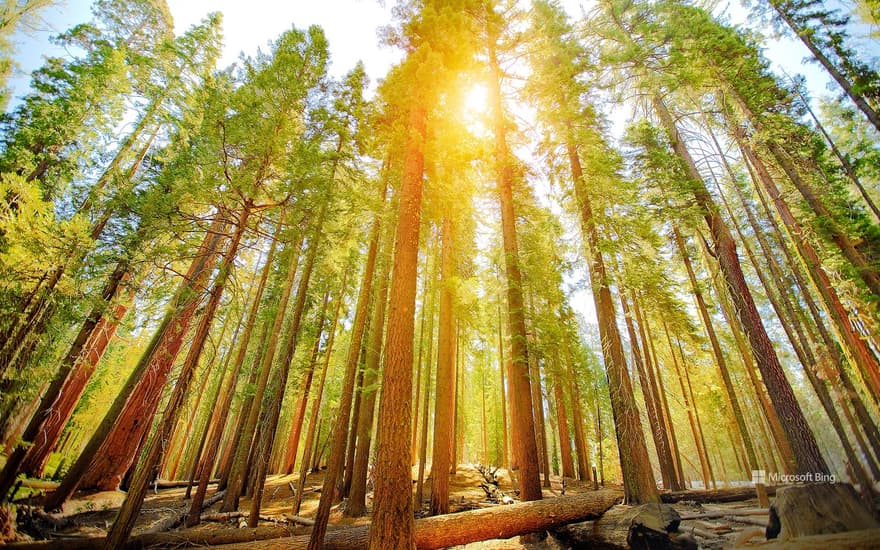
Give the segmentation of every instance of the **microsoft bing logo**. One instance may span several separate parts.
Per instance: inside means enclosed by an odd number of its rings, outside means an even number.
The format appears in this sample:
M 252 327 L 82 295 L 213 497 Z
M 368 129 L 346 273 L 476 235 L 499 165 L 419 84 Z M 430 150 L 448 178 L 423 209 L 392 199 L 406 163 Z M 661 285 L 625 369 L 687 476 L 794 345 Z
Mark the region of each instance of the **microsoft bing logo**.
M 761 485 L 772 484 L 813 483 L 836 483 L 836 477 L 832 474 L 823 473 L 819 472 L 815 473 L 781 474 L 777 472 L 769 472 L 769 476 L 765 470 L 752 470 L 752 483 L 756 485 L 761 484 Z

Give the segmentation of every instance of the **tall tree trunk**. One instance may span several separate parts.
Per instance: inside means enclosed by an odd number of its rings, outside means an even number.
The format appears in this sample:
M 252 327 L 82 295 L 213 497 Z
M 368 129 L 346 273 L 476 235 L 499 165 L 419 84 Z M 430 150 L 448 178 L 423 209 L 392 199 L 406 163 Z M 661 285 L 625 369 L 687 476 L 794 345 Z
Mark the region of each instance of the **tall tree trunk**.
M 346 445 L 353 402 L 358 363 L 361 354 L 363 337 L 366 330 L 369 310 L 369 305 L 381 234 L 381 222 L 382 216 L 381 211 L 375 214 L 369 237 L 369 247 L 360 290 L 356 307 L 339 400 L 339 408 L 336 420 L 330 432 L 331 447 L 328 468 L 325 475 L 321 496 L 309 545 L 312 550 L 319 550 L 323 545 L 323 540 L 331 508 L 336 499 L 336 486 L 343 474 L 343 464 L 346 457 Z M 384 203 L 386 191 L 385 183 L 383 179 L 380 195 Z M 407 436 L 409 433 L 409 425 L 407 425 Z
M 265 394 L 279 338 L 282 332 L 283 323 L 298 268 L 302 239 L 298 239 L 294 246 L 289 247 L 290 256 L 285 280 L 283 284 L 266 344 L 258 363 L 254 364 L 257 374 L 256 386 L 248 409 L 241 410 L 244 415 L 239 427 L 240 435 L 233 449 L 226 490 L 221 508 L 225 512 L 236 511 L 246 480 L 246 471 L 248 467 L 248 460 L 256 433 L 262 400 Z
M 44 506 L 48 512 L 59 508 L 78 487 L 86 471 L 98 456 L 99 449 L 103 447 L 135 390 L 144 378 L 153 378 L 153 373 L 159 373 L 173 362 L 172 356 L 176 356 L 197 307 L 201 300 L 204 286 L 217 258 L 217 251 L 223 224 L 218 216 L 205 236 L 183 281 L 173 300 L 172 305 L 141 358 L 77 460 L 68 471 L 60 486 L 45 499 Z M 125 457 L 129 465 L 134 457 Z
M 745 140 L 741 131 L 734 128 L 734 134 L 745 158 L 754 170 L 763 191 L 770 197 L 788 235 L 790 241 L 795 245 L 798 255 L 825 307 L 826 311 L 834 322 L 837 333 L 853 363 L 857 366 L 876 403 L 880 394 L 880 368 L 867 346 L 853 328 L 848 314 L 822 265 L 817 252 L 806 237 L 806 233 L 794 217 L 780 193 L 763 162 Z
M 298 482 L 294 497 L 293 514 L 299 514 L 307 475 L 310 471 L 316 471 L 314 466 L 317 459 L 318 442 L 321 426 L 320 408 L 323 398 L 325 385 L 332 355 L 336 332 L 347 289 L 347 269 L 346 275 L 341 286 L 330 328 L 328 332 L 328 339 L 325 347 L 320 379 L 315 394 L 310 415 L 310 424 L 306 434 L 306 438 L 301 456 Z
M 824 52 L 817 46 L 812 38 L 813 31 L 802 27 L 793 21 L 791 17 L 781 5 L 781 0 L 771 0 L 770 2 L 782 21 L 789 27 L 820 64 L 822 65 L 844 92 L 863 113 L 875 128 L 880 132 L 880 117 L 875 109 L 865 100 L 864 96 L 857 92 L 853 85 L 841 71 L 835 66 Z
M 530 376 L 533 395 L 532 397 L 535 408 L 535 420 L 541 470 L 543 474 L 543 487 L 550 488 L 549 469 L 549 461 L 543 403 L 543 393 L 541 379 L 540 366 L 536 357 L 537 352 L 530 355 Z
M 707 190 L 693 160 L 680 137 L 667 107 L 659 97 L 654 97 L 655 110 L 667 132 L 676 154 L 685 162 L 690 177 L 693 181 L 693 193 L 709 228 L 714 247 L 714 253 L 720 265 L 740 320 L 749 340 L 771 400 L 781 420 L 796 460 L 799 473 L 828 473 L 828 468 L 780 364 L 753 300 L 741 268 L 734 239 Z
M 667 393 L 663 380 L 661 366 L 656 350 L 655 340 L 649 319 L 637 300 L 633 298 L 633 308 L 635 312 L 645 352 L 647 373 L 650 386 L 657 396 L 658 413 L 666 430 L 676 476 L 682 486 L 688 484 L 683 472 L 682 459 L 667 397 Z
M 437 515 L 449 513 L 449 474 L 454 433 L 454 394 L 456 390 L 456 371 L 455 326 L 455 298 L 452 279 L 455 279 L 455 239 L 452 220 L 447 216 L 443 219 L 441 236 L 442 242 L 440 272 L 440 296 L 437 370 L 435 395 L 434 430 L 431 470 L 432 487 L 431 491 L 430 514 Z
M 370 527 L 369 544 L 372 550 L 391 548 L 406 550 L 414 548 L 413 504 L 411 490 L 410 444 L 414 321 L 423 174 L 427 118 L 427 108 L 417 104 L 411 107 L 405 141 L 402 182 L 399 194 L 400 200 L 391 283 L 383 383 L 383 396 L 380 402 L 377 432 L 377 469 L 383 473 L 375 479 L 373 520 Z
M 696 404 L 687 390 L 682 372 L 682 367 L 686 372 L 688 364 L 680 365 L 665 321 L 663 326 L 670 354 L 679 384 L 681 392 L 683 404 L 686 410 L 696 450 L 698 454 L 703 482 L 703 486 L 705 490 L 710 490 L 710 483 L 713 478 L 707 452 L 703 444 L 703 440 L 700 432 L 697 427 L 696 412 Z M 682 352 L 682 361 L 684 361 L 684 356 Z
M 266 390 L 259 414 L 260 437 L 254 439 L 253 448 L 254 461 L 250 464 L 253 471 L 253 480 L 250 485 L 251 505 L 248 526 L 252 528 L 257 527 L 259 520 L 259 513 L 265 482 L 284 395 L 298 340 L 300 325 L 305 309 L 307 295 L 316 258 L 320 247 L 327 202 L 323 202 L 316 220 L 307 258 L 298 284 L 294 306 L 288 329 L 288 337 L 283 355 L 276 369 L 277 375 Z
M 433 347 L 437 288 L 433 284 L 425 286 L 428 294 L 425 313 L 427 317 L 427 347 L 425 357 L 427 372 L 424 385 L 424 396 L 421 413 L 422 417 L 419 447 L 419 458 L 417 482 L 414 504 L 417 511 L 422 510 L 423 500 L 423 495 L 427 457 L 429 413 L 432 378 L 432 371 L 435 355 Z M 433 268 L 427 272 L 426 279 L 432 283 L 439 280 L 438 276 L 440 267 L 440 249 L 436 247 L 437 253 L 431 252 L 430 257 L 433 261 Z
M 284 474 L 291 474 L 294 468 L 301 434 L 315 369 L 323 332 L 330 295 L 330 290 L 326 291 L 322 300 L 321 310 L 318 317 L 318 323 L 315 333 L 316 334 L 310 360 L 306 368 L 301 385 L 302 389 L 301 394 L 295 404 L 291 430 L 287 443 L 282 470 Z
M 509 452 L 509 434 L 508 430 L 507 397 L 505 374 L 504 342 L 502 325 L 503 325 L 500 302 L 498 308 L 498 340 L 499 362 L 500 392 L 501 396 L 500 407 L 500 411 L 502 423 L 502 466 L 506 469 L 510 470 Z
M 657 396 L 653 385 L 648 378 L 643 359 L 642 351 L 633 322 L 633 316 L 624 294 L 620 293 L 619 298 L 630 342 L 633 358 L 646 406 L 648 419 L 659 463 L 663 485 L 666 490 L 677 491 L 684 490 L 675 468 L 668 433 Z
M 390 222 L 386 230 L 381 258 L 376 276 L 378 284 L 374 300 L 369 330 L 369 338 L 366 350 L 365 375 L 363 385 L 364 390 L 357 429 L 357 440 L 352 475 L 352 485 L 345 514 L 349 517 L 358 517 L 366 513 L 366 493 L 373 425 L 380 375 L 383 338 L 388 297 L 389 277 L 392 262 L 391 253 L 394 226 Z M 429 322 L 429 343 L 427 359 L 430 365 L 433 316 Z M 430 379 L 430 366 L 426 380 L 426 386 Z M 423 431 L 426 424 L 423 419 Z M 425 397 L 427 406 L 427 391 Z
M 150 439 L 142 463 L 138 466 L 125 499 L 104 543 L 105 550 L 114 550 L 121 547 L 130 534 L 141 508 L 150 482 L 154 479 L 161 456 L 185 400 L 187 391 L 194 375 L 228 278 L 234 267 L 234 263 L 253 205 L 249 199 L 243 207 L 236 223 L 236 229 L 227 248 L 224 259 L 211 291 L 191 346 L 168 402 L 157 430 Z
M 802 196 L 817 218 L 818 225 L 836 247 L 855 269 L 859 277 L 871 293 L 880 298 L 880 270 L 860 250 L 838 221 L 838 217 L 830 211 L 823 199 L 803 177 L 793 159 L 777 141 L 766 136 L 763 122 L 750 108 L 738 91 L 733 90 L 733 96 L 740 109 L 759 133 L 760 143 L 766 147 L 773 159 L 783 171 L 787 178 Z M 737 140 L 741 143 L 747 145 L 743 129 L 734 123 L 730 123 L 732 130 Z M 876 237 L 863 232 L 858 236 L 865 240 L 873 240 L 876 244 Z M 807 159 L 811 170 L 820 170 L 811 159 Z M 752 155 L 758 160 L 759 156 L 752 150 Z M 755 161 L 750 161 L 755 166 Z M 779 202 L 774 200 L 775 205 Z
M 540 500 L 542 496 L 532 398 L 527 347 L 522 277 L 520 269 L 513 194 L 514 176 L 511 154 L 507 141 L 507 123 L 501 96 L 501 71 L 495 51 L 495 37 L 490 37 L 489 52 L 489 62 L 492 73 L 489 95 L 494 117 L 493 124 L 495 136 L 495 168 L 500 204 L 504 259 L 507 277 L 508 331 L 510 344 L 511 378 L 511 393 L 512 421 L 517 440 L 514 446 L 515 461 L 520 468 L 520 496 L 522 500 Z
M 627 503 L 656 502 L 659 498 L 652 472 L 638 410 L 636 405 L 619 331 L 616 322 L 616 313 L 613 305 L 609 279 L 600 247 L 599 236 L 577 149 L 573 142 L 569 141 L 566 146 L 570 169 L 580 213 L 582 230 L 589 249 L 589 272 L 597 314 L 614 420 L 617 435 L 620 461 Z
M 574 478 L 575 474 L 569 429 L 564 396 L 564 392 L 561 380 L 562 376 L 560 372 L 555 372 L 553 385 L 559 436 L 560 444 L 560 450 L 562 470 L 562 477 L 569 478 Z M 560 368 L 557 357 L 557 361 L 556 369 Z

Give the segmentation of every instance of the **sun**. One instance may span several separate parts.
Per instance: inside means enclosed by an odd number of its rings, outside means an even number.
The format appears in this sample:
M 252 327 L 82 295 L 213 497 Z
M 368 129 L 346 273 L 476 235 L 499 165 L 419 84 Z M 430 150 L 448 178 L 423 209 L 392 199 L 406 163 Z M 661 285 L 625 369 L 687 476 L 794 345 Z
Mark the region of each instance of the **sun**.
M 468 114 L 477 114 L 485 112 L 488 107 L 488 91 L 485 85 L 481 84 L 475 84 L 467 90 L 465 95 L 464 108 Z

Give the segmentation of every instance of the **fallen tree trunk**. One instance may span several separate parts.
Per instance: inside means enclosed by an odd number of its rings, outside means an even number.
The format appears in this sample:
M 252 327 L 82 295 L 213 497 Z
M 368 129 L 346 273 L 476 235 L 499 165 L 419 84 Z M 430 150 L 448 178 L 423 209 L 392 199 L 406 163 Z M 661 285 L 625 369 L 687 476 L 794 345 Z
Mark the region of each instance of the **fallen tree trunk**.
M 37 479 L 26 478 L 22 478 L 20 481 L 22 487 L 44 490 L 53 490 L 57 488 L 61 483 L 53 481 L 48 481 Z
M 594 548 L 619 550 L 632 549 L 670 549 L 695 547 L 690 538 L 671 535 L 676 532 L 680 523 L 680 515 L 668 504 L 646 504 L 638 506 L 615 506 L 595 521 L 589 521 L 566 525 L 550 532 L 556 539 L 573 548 Z
M 583 494 L 476 510 L 415 520 L 415 538 L 418 549 L 436 549 L 490 539 L 505 539 L 520 535 L 552 529 L 569 523 L 598 517 L 622 499 L 622 491 L 612 488 Z M 267 540 L 272 540 L 272 548 L 285 549 L 305 549 L 310 538 L 305 529 L 279 525 L 245 529 L 233 529 L 218 531 L 187 530 L 134 537 L 126 543 L 125 549 L 138 549 L 156 545 L 173 545 L 177 547 L 230 544 L 229 548 L 244 549 L 266 548 Z M 324 540 L 324 549 L 358 549 L 367 546 L 369 525 L 358 526 L 329 530 Z M 70 539 L 10 545 L 6 548 L 26 550 L 78 550 L 99 547 L 104 538 L 89 537 L 75 540 Z
M 568 523 L 598 517 L 622 499 L 622 491 L 607 489 L 578 495 L 516 504 L 419 519 L 415 521 L 415 537 L 417 549 L 435 549 L 493 539 L 504 539 L 555 528 Z M 327 532 L 322 547 L 328 550 L 357 549 L 367 547 L 370 525 L 360 525 Z M 293 550 L 306 549 L 310 536 L 297 536 L 272 541 L 272 548 Z M 231 545 L 227 549 L 257 549 L 266 547 L 266 541 Z
M 186 480 L 156 480 L 150 485 L 158 489 L 185 488 L 189 486 L 191 482 Z M 213 479 L 208 482 L 209 485 L 219 483 L 219 479 Z
M 285 525 L 266 525 L 254 528 L 206 530 L 197 528 L 193 529 L 136 536 L 128 540 L 123 548 L 127 550 L 138 550 L 148 548 L 177 548 L 225 545 L 240 543 L 244 541 L 262 541 L 301 535 L 309 532 L 308 528 Z M 105 537 L 66 537 L 50 540 L 26 543 L 15 543 L 4 545 L 5 549 L 16 550 L 92 550 L 102 547 Z
M 749 548 L 756 549 L 789 550 L 819 549 L 826 550 L 871 550 L 877 548 L 877 542 L 880 538 L 880 529 L 871 529 L 830 534 L 806 536 L 784 541 L 771 540 L 763 543 L 751 544 Z
M 744 487 L 740 488 L 732 488 L 713 490 L 703 490 L 668 492 L 663 492 L 660 494 L 661 502 L 666 503 L 674 503 L 684 501 L 689 501 L 699 503 L 718 503 L 742 501 L 756 498 L 756 492 L 754 487 Z M 765 486 L 768 496 L 775 495 L 777 488 L 776 486 Z
M 144 534 L 150 534 L 168 531 L 182 524 L 189 511 L 188 507 L 185 507 L 184 509 L 154 525 L 144 532 Z M 225 491 L 220 491 L 215 494 L 209 499 L 203 502 L 202 507 L 203 511 L 224 497 Z

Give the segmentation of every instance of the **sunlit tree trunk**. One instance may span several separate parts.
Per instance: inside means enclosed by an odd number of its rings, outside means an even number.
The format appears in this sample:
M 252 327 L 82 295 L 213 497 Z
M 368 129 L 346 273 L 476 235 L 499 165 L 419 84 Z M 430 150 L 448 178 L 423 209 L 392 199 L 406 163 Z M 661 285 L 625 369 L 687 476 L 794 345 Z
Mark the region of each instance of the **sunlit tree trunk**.
M 370 529 L 370 549 L 377 550 L 395 548 L 406 550 L 414 548 L 410 453 L 412 381 L 414 322 L 424 162 L 424 150 L 427 121 L 427 108 L 417 103 L 410 110 L 404 149 L 403 172 L 399 196 L 399 208 L 391 282 L 382 395 L 379 407 L 376 464 L 382 474 L 375 479 L 373 520 Z M 321 540 L 313 537 L 311 545 L 316 549 Z
M 245 478 L 248 467 L 248 460 L 256 434 L 261 405 L 267 387 L 278 342 L 281 335 L 284 319 L 293 289 L 300 256 L 301 239 L 288 248 L 289 255 L 286 276 L 277 304 L 271 328 L 268 333 L 268 338 L 258 363 L 254 363 L 256 375 L 256 386 L 248 409 L 242 409 L 240 428 L 240 436 L 233 447 L 227 485 L 221 509 L 227 512 L 235 511 L 246 482 Z
M 299 514 L 304 489 L 307 476 L 310 470 L 314 470 L 314 464 L 317 459 L 318 443 L 321 426 L 321 419 L 320 410 L 323 398 L 325 385 L 332 355 L 336 332 L 347 288 L 347 272 L 346 270 L 337 300 L 324 352 L 323 364 L 321 370 L 321 374 L 312 404 L 309 427 L 307 431 L 300 460 L 300 466 L 298 482 L 294 497 L 293 514 Z
M 704 185 L 694 162 L 680 137 L 667 107 L 659 97 L 655 97 L 654 108 L 667 132 L 676 154 L 685 162 L 690 178 L 695 184 L 693 191 L 694 197 L 702 211 L 711 234 L 715 254 L 730 291 L 736 310 L 756 357 L 757 363 L 771 400 L 781 420 L 797 463 L 799 473 L 828 473 L 828 468 L 790 385 L 786 379 L 781 365 L 764 327 L 743 274 L 732 235 Z
M 675 465 L 670 445 L 669 436 L 654 387 L 648 378 L 642 353 L 634 325 L 633 316 L 624 294 L 620 293 L 619 297 L 632 351 L 633 359 L 646 406 L 648 420 L 658 459 L 664 489 L 675 491 L 684 490 L 675 469 Z
M 146 447 L 144 458 L 137 468 L 125 499 L 103 545 L 106 550 L 114 550 L 122 546 L 130 534 L 141 508 L 150 483 L 155 477 L 161 456 L 184 402 L 188 389 L 196 370 L 225 287 L 230 274 L 254 204 L 249 199 L 243 207 L 236 221 L 236 228 L 224 255 L 224 259 L 212 288 L 193 341 L 171 394 L 158 427 Z
M 150 382 L 161 376 L 166 376 L 176 356 L 202 297 L 205 284 L 217 258 L 222 229 L 224 224 L 218 216 L 207 232 L 173 301 L 173 306 L 166 315 L 140 360 L 77 460 L 71 467 L 60 486 L 45 499 L 44 506 L 48 511 L 59 508 L 79 486 L 87 470 L 92 466 L 93 460 L 99 457 L 105 462 L 110 459 L 109 454 L 100 454 L 98 449 L 104 449 L 112 432 L 122 427 L 120 420 L 130 402 L 145 409 L 147 405 L 140 401 L 132 400 L 138 387 L 142 392 L 152 387 Z M 122 475 L 134 459 L 134 453 L 139 442 L 135 442 L 135 448 L 118 454 L 126 464 L 119 474 L 119 464 L 109 464 L 108 469 L 113 469 L 118 477 L 109 482 L 118 484 Z M 138 424 L 149 424 L 148 420 L 131 413 L 128 418 L 133 428 L 138 429 Z M 161 384 L 156 391 L 161 392 Z
M 538 500 L 542 498 L 531 389 L 529 374 L 522 278 L 520 268 L 513 196 L 514 174 L 511 156 L 506 136 L 506 120 L 501 97 L 501 72 L 496 55 L 493 36 L 489 45 L 489 61 L 492 74 L 489 94 L 494 116 L 495 150 L 495 168 L 500 203 L 504 258 L 507 279 L 508 323 L 511 369 L 511 386 L 510 397 L 515 438 L 514 449 L 515 461 L 520 473 L 520 496 L 523 501 Z
M 434 350 L 433 345 L 434 335 L 435 303 L 437 292 L 434 285 L 426 285 L 427 295 L 425 309 L 425 314 L 427 321 L 427 339 L 425 355 L 425 360 L 427 367 L 424 384 L 424 395 L 421 412 L 422 418 L 419 444 L 418 473 L 414 502 L 417 510 L 421 510 L 423 502 L 424 479 L 427 459 L 429 411 L 431 393 L 430 389 L 432 380 L 432 369 L 434 362 Z M 428 271 L 427 280 L 432 281 L 437 281 L 440 261 L 437 253 L 432 253 L 434 268 Z
M 441 238 L 442 242 L 440 270 L 438 353 L 435 397 L 434 428 L 431 473 L 432 481 L 430 511 L 432 515 L 445 514 L 449 512 L 449 471 L 452 464 L 452 451 L 455 423 L 456 360 L 455 337 L 455 299 L 452 279 L 455 277 L 454 236 L 452 221 L 447 217 L 443 217 Z

